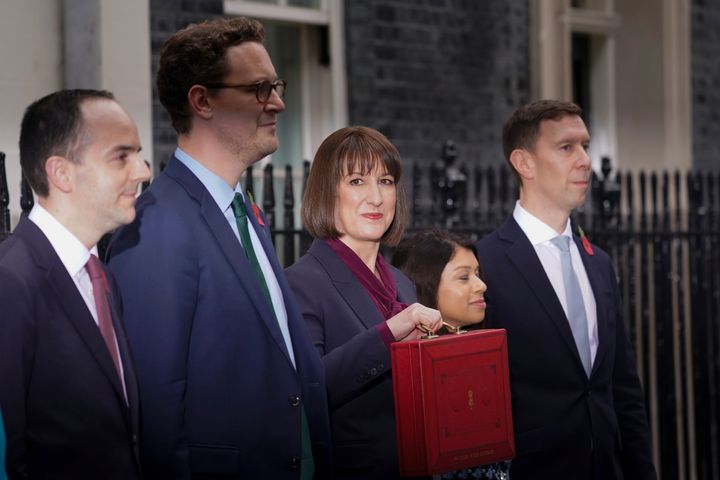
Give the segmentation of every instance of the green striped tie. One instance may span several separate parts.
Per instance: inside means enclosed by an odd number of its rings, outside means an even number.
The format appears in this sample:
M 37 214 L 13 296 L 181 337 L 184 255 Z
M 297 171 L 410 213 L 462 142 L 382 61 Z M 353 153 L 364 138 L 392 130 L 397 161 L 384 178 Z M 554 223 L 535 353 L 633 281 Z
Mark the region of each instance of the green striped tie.
M 256 275 L 266 300 L 277 321 L 266 280 L 258 261 L 250 236 L 246 209 L 241 195 L 236 193 L 232 203 L 232 207 L 235 217 L 242 245 L 246 255 Z M 305 407 L 301 406 L 301 433 L 302 437 L 301 442 L 302 447 L 301 470 L 301 480 L 312 480 L 314 476 L 314 463 L 308 424 L 304 408 Z

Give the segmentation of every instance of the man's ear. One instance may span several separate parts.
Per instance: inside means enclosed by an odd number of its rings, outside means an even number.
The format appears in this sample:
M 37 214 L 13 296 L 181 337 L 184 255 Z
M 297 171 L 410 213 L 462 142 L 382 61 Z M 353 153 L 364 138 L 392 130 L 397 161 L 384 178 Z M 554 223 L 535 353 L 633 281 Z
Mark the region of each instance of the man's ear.
M 50 189 L 54 188 L 64 193 L 69 193 L 73 190 L 74 176 L 74 166 L 70 160 L 61 156 L 50 156 L 45 163 L 45 171 Z
M 518 148 L 512 151 L 509 159 L 510 162 L 523 180 L 523 181 L 532 179 L 535 175 L 535 161 L 533 156 L 528 150 Z
M 190 109 L 192 113 L 208 121 L 212 116 L 213 112 L 207 87 L 199 85 L 193 85 L 189 90 L 187 96 Z

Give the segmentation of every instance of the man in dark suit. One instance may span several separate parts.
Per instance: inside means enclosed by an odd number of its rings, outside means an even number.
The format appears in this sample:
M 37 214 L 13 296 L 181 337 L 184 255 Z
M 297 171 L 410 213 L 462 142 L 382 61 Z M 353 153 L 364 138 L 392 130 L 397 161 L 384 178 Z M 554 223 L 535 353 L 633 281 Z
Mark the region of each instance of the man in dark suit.
M 596 246 L 573 235 L 569 218 L 571 211 L 583 204 L 591 174 L 587 150 L 590 138 L 578 107 L 570 102 L 538 101 L 518 109 L 504 125 L 503 145 L 506 158 L 519 184 L 520 198 L 511 217 L 497 230 L 478 242 L 478 254 L 487 284 L 488 326 L 507 329 L 514 425 L 517 454 L 511 469 L 512 480 L 533 479 L 656 479 L 652 458 L 649 431 L 641 386 L 636 372 L 634 355 L 628 337 L 615 273 L 608 255 Z
M 89 90 L 65 90 L 48 95 L 29 106 L 21 123 L 20 158 L 23 173 L 39 199 L 27 218 L 22 219 L 12 235 L 0 247 L 0 401 L 8 433 L 7 472 L 10 479 L 139 479 L 138 442 L 138 397 L 136 380 L 121 316 L 121 307 L 112 277 L 98 261 L 96 243 L 106 233 L 135 219 L 134 207 L 138 186 L 149 177 L 149 170 L 139 154 L 140 143 L 135 123 L 108 92 Z
M 138 200 L 138 220 L 118 232 L 110 245 L 110 264 L 122 291 L 129 337 L 135 355 L 143 407 L 143 466 L 148 479 L 225 478 L 324 479 L 329 471 L 329 426 L 323 368 L 274 253 L 269 231 L 260 212 L 238 183 L 246 168 L 277 149 L 276 121 L 283 108 L 284 88 L 262 43 L 265 31 L 260 23 L 240 16 L 192 25 L 170 37 L 161 52 L 157 80 L 158 92 L 178 134 L 178 148 L 161 175 Z

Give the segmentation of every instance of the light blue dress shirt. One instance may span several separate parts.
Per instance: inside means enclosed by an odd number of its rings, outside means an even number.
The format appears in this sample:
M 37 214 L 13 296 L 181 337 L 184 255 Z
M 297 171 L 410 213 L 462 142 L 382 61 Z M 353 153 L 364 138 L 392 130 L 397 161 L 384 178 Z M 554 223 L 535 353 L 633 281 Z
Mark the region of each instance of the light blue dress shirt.
M 237 239 L 241 243 L 236 220 L 231 205 L 236 193 L 244 196 L 239 183 L 233 189 L 221 178 L 178 147 L 175 152 L 175 157 L 190 170 L 206 188 L 220 209 Z M 274 310 L 290 359 L 295 367 L 294 352 L 288 326 L 287 313 L 282 292 L 269 260 L 252 223 L 248 222 L 249 231 L 254 250 L 267 284 Z

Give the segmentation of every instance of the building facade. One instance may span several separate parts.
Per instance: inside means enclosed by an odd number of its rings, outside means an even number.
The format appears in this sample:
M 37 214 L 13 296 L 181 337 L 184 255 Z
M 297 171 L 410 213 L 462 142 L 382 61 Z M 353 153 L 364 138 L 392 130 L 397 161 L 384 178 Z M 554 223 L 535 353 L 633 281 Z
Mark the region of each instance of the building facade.
M 406 162 L 427 165 L 440 160 L 444 140 L 454 140 L 459 160 L 472 165 L 501 164 L 500 127 L 512 110 L 526 101 L 549 96 L 577 101 L 585 110 L 593 139 L 591 153 L 596 170 L 605 156 L 621 170 L 717 169 L 720 164 L 720 88 L 720 5 L 707 0 L 423 0 L 129 0 L 120 8 L 112 0 L 3 0 L 5 13 L 0 20 L 0 56 L 5 66 L 0 73 L 0 125 L 0 151 L 6 152 L 13 224 L 19 215 L 17 139 L 23 108 L 41 95 L 62 87 L 91 87 L 112 89 L 138 122 L 146 156 L 156 167 L 172 153 L 176 137 L 153 89 L 158 50 L 171 33 L 189 23 L 220 15 L 248 15 L 261 19 L 268 29 L 267 44 L 280 75 L 288 81 L 287 106 L 278 129 L 282 146 L 269 160 L 277 169 L 311 159 L 318 144 L 328 133 L 346 124 L 364 124 L 381 130 L 397 145 Z

